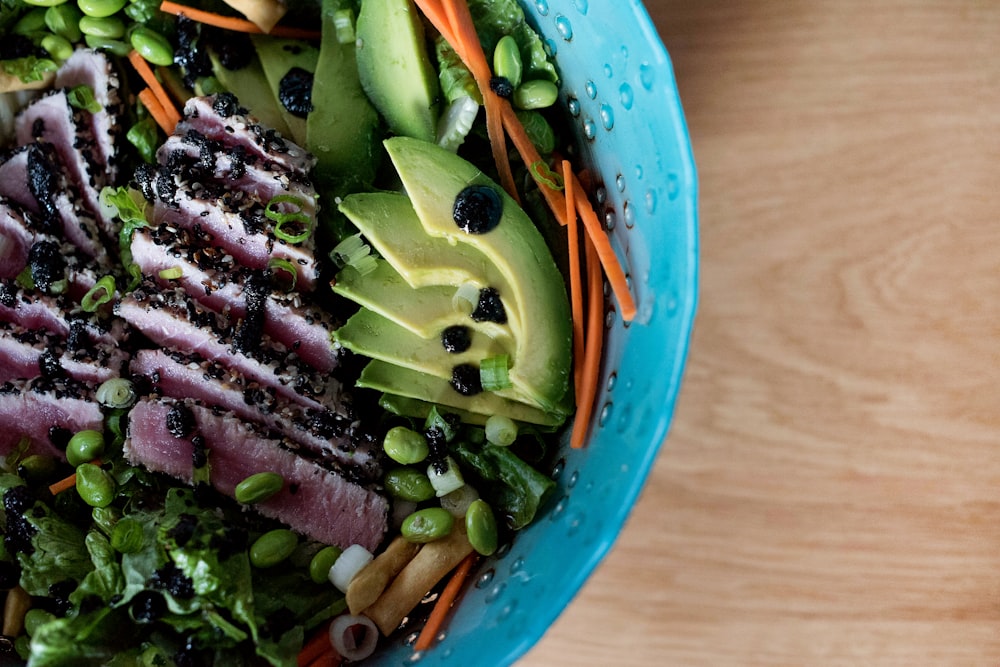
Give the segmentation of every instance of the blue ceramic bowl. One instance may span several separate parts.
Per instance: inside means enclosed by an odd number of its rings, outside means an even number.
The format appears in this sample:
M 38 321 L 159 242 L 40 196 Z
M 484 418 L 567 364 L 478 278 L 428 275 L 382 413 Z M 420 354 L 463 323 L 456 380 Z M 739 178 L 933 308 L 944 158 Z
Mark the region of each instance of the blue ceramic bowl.
M 580 148 L 579 159 L 599 177 L 598 204 L 626 266 L 639 308 L 638 318 L 625 325 L 611 300 L 607 317 L 607 343 L 593 428 L 586 448 L 572 451 L 565 443 L 555 475 L 559 488 L 537 522 L 521 533 L 507 551 L 482 562 L 446 627 L 442 641 L 430 651 L 415 654 L 405 637 L 386 647 L 371 661 L 380 665 L 461 666 L 508 665 L 528 651 L 572 599 L 616 539 L 640 491 L 669 428 L 684 366 L 697 297 L 697 183 L 691 148 L 668 55 L 640 0 L 521 0 L 527 14 L 554 54 L 561 75 L 567 116 Z

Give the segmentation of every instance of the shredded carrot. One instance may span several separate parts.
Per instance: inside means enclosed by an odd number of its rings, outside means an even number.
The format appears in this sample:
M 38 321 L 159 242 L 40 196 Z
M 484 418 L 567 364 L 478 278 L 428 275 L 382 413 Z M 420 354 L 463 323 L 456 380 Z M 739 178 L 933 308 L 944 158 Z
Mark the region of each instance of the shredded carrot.
M 576 207 L 589 237 L 593 241 L 598 257 L 618 302 L 619 308 L 623 319 L 627 321 L 634 319 L 636 312 L 636 306 L 630 291 L 624 271 L 610 242 L 609 236 L 600 223 L 580 183 L 577 179 L 574 184 L 574 195 L 576 202 Z
M 171 125 L 171 122 L 159 101 L 150 88 L 144 88 L 137 96 L 140 101 L 163 131 L 169 135 L 173 132 L 174 125 Z
M 49 490 L 52 495 L 56 495 L 71 488 L 75 487 L 76 481 L 76 473 L 74 472 L 65 478 L 49 486 Z M 100 458 L 95 458 L 90 463 L 100 466 L 102 462 Z
M 599 268 L 600 261 L 596 245 L 589 236 L 584 236 L 584 243 L 586 254 L 586 273 L 588 277 L 587 329 L 585 336 L 585 350 L 580 382 L 581 393 L 577 398 L 577 409 L 570 438 L 571 448 L 582 448 L 585 442 L 590 420 L 594 410 L 599 380 L 603 342 L 604 306 L 603 282 Z
M 297 667 L 309 667 L 314 661 L 328 653 L 334 651 L 329 636 L 329 630 L 332 620 L 321 625 L 304 645 L 297 657 Z
M 329 651 L 318 656 L 312 661 L 308 663 L 308 667 L 339 667 L 342 662 L 342 657 L 331 647 Z
M 532 142 L 523 125 L 517 117 L 514 109 L 507 100 L 500 99 L 500 106 L 504 128 L 522 159 L 527 166 L 545 164 L 537 149 Z M 567 222 L 564 211 L 566 207 L 562 193 L 554 188 L 537 174 L 535 169 L 528 169 L 554 215 L 561 225 L 565 226 Z
M 148 62 L 137 51 L 131 50 L 128 56 L 129 61 L 148 87 L 158 102 L 163 113 L 163 117 L 167 124 L 161 123 L 154 113 L 154 117 L 167 134 L 171 134 L 181 119 L 180 113 L 176 109 L 171 98 L 161 83 L 156 77 Z M 148 109 L 150 105 L 143 100 Z
M 447 614 L 457 597 L 465 580 L 477 558 L 476 552 L 472 552 L 457 566 L 453 574 L 437 599 L 425 625 L 414 644 L 414 651 L 423 651 L 429 649 L 433 643 L 434 639 L 439 633 Z
M 308 40 L 319 40 L 321 36 L 321 31 L 281 26 L 275 26 L 269 33 L 265 33 L 260 27 L 248 20 L 219 14 L 176 3 L 169 0 L 165 0 L 159 6 L 160 11 L 177 16 L 182 15 L 197 22 L 230 31 L 254 34 L 267 34 L 277 37 Z
M 580 261 L 580 247 L 576 212 L 574 206 L 572 168 L 568 160 L 563 160 L 561 164 L 566 191 L 566 208 L 568 240 L 568 264 L 573 336 L 573 371 L 575 392 L 578 397 L 581 392 L 582 367 L 584 355 L 584 308 Z

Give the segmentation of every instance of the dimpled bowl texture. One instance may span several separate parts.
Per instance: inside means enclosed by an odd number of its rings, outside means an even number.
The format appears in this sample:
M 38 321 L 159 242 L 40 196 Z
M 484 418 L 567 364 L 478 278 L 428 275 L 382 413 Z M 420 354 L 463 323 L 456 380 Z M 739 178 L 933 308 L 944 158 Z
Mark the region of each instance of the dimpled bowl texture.
M 608 300 L 605 359 L 592 430 L 585 449 L 569 450 L 565 440 L 553 475 L 559 486 L 536 522 L 518 535 L 511 546 L 479 564 L 434 649 L 416 654 L 410 646 L 419 625 L 382 649 L 372 662 L 379 665 L 461 666 L 508 665 L 529 651 L 570 601 L 615 541 L 646 479 L 670 424 L 685 362 L 697 295 L 697 182 L 690 144 L 669 58 L 643 5 L 637 0 L 521 0 L 526 13 L 555 56 L 562 81 L 562 99 L 581 154 L 574 160 L 600 176 L 595 197 L 599 214 L 611 230 L 619 257 L 624 259 L 639 311 L 635 321 L 625 324 L 618 314 L 613 297 Z

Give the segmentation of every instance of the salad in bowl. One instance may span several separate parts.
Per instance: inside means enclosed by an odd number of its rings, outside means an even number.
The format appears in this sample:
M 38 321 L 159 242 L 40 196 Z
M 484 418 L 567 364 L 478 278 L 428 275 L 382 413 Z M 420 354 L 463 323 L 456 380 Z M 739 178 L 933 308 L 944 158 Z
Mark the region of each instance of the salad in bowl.
M 635 205 L 620 169 L 609 193 L 604 136 L 614 129 L 613 109 L 566 71 L 569 62 L 543 21 L 553 10 L 544 0 L 525 7 L 514 0 L 238 0 L 194 6 L 156 0 L 5 0 L 0 7 L 0 330 L 0 578 L 6 594 L 0 650 L 30 665 L 302 665 L 394 659 L 470 663 L 476 626 L 488 644 L 496 627 L 468 598 L 506 599 L 497 564 L 511 558 L 510 574 L 526 574 L 522 553 L 567 515 L 578 532 L 568 492 L 605 462 L 616 377 L 632 392 L 637 347 L 645 355 L 665 316 L 675 347 L 633 421 L 626 410 L 616 419 L 621 431 L 634 430 L 636 452 L 624 455 L 607 526 L 588 534 L 588 553 L 546 614 L 551 619 L 613 539 L 664 434 L 680 374 L 693 304 L 690 226 L 675 243 L 681 280 L 668 286 L 633 229 L 657 208 L 658 185 Z M 534 638 L 518 625 L 517 640 L 489 660 L 509 662 Z M 572 45 L 572 22 L 555 11 L 554 33 Z M 631 109 L 637 94 L 623 83 L 618 102 Z M 643 59 L 638 84 L 649 91 L 650 61 Z M 498 616 L 519 618 L 512 598 Z M 577 498 L 605 487 L 588 480 Z M 542 543 L 540 569 L 555 553 Z M 575 11 L 586 17 L 590 3 L 576 0 Z M 678 200 L 676 182 L 663 193 Z

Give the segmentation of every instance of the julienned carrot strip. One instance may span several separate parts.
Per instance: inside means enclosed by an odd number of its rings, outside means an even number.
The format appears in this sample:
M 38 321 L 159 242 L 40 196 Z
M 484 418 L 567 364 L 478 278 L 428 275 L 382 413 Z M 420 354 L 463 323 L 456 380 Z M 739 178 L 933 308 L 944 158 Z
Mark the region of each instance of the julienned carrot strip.
M 576 202 L 576 207 L 589 237 L 593 243 L 602 266 L 618 302 L 619 308 L 623 319 L 627 321 L 634 319 L 636 312 L 636 306 L 630 291 L 624 271 L 611 244 L 608 233 L 604 230 L 583 189 L 578 180 L 574 182 L 574 195 Z
M 415 0 L 415 3 L 424 15 L 447 42 L 455 48 L 456 39 L 449 20 L 441 3 L 441 0 Z M 456 49 L 456 53 L 464 60 L 463 54 Z
M 573 336 L 573 371 L 575 393 L 578 397 L 581 392 L 582 367 L 584 354 L 584 316 L 583 291 L 580 266 L 580 249 L 576 211 L 574 206 L 572 168 L 568 160 L 563 160 L 561 164 L 566 195 L 565 200 L 567 204 L 566 208 L 568 240 L 568 264 Z
M 517 116 L 515 111 L 507 100 L 500 99 L 500 109 L 502 113 L 503 126 L 526 166 L 545 164 Z M 530 169 L 531 174 L 544 197 L 551 211 L 561 225 L 565 226 L 568 222 L 565 217 L 566 206 L 563 195 L 560 191 L 553 188 L 536 174 L 534 169 Z
M 170 127 L 164 127 L 165 132 L 172 133 L 177 123 L 182 119 L 174 106 L 172 100 L 146 60 L 136 51 L 131 50 L 128 56 L 129 61 L 157 99 Z
M 339 667 L 342 663 L 342 657 L 331 647 L 329 651 L 318 656 L 306 666 L 308 667 Z
M 439 633 L 447 614 L 458 595 L 464 582 L 477 558 L 477 554 L 473 551 L 456 567 L 455 571 L 436 601 L 424 627 L 421 631 L 413 647 L 415 651 L 423 651 L 429 649 L 433 643 L 434 639 Z
M 159 7 L 160 11 L 174 15 L 182 15 L 194 21 L 222 29 L 253 34 L 268 34 L 277 37 L 308 40 L 317 40 L 321 38 L 321 32 L 317 30 L 301 29 L 292 27 L 276 26 L 268 33 L 264 33 L 261 28 L 249 20 L 227 16 L 164 0 Z
M 577 398 L 577 408 L 570 438 L 571 448 L 582 448 L 585 442 L 590 420 L 594 410 L 599 380 L 601 357 L 603 345 L 604 307 L 603 282 L 599 268 L 600 264 L 597 248 L 590 237 L 584 236 L 584 242 L 586 257 L 586 273 L 588 277 L 587 329 L 585 336 L 585 350 L 580 383 L 581 391 Z
M 173 132 L 174 125 L 171 124 L 171 119 L 169 118 L 162 105 L 150 88 L 144 88 L 137 96 L 139 100 L 146 108 L 152 117 L 164 132 L 169 135 Z
M 309 640 L 304 645 L 297 657 L 297 667 L 307 667 L 315 661 L 316 659 L 333 650 L 329 635 L 329 629 L 332 621 L 323 624 L 317 629 Z
M 64 478 L 56 482 L 49 486 L 49 490 L 52 495 L 56 495 L 62 492 L 74 487 L 76 483 L 76 474 L 75 472 Z M 100 466 L 102 463 L 99 458 L 96 458 L 91 461 L 92 464 Z

